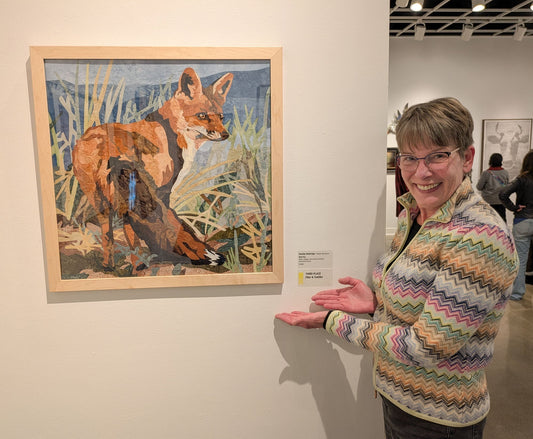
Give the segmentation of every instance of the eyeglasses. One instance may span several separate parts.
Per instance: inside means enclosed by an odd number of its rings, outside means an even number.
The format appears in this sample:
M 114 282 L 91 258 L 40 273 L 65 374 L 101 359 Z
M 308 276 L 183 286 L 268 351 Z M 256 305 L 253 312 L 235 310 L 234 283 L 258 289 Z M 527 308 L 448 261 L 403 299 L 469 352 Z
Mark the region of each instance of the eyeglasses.
M 398 154 L 397 159 L 397 163 L 399 167 L 403 170 L 408 171 L 412 171 L 417 169 L 419 160 L 424 160 L 426 167 L 433 169 L 443 165 L 447 164 L 452 153 L 459 150 L 461 148 L 457 148 L 451 151 L 444 151 L 434 152 L 429 154 L 424 157 L 419 158 L 412 155 L 404 154 Z

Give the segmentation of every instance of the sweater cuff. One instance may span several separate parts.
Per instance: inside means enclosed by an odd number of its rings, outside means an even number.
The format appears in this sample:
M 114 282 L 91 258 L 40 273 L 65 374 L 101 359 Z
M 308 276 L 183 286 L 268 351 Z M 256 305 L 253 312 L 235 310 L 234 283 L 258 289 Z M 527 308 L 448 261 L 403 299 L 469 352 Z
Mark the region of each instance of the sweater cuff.
M 323 324 L 323 328 L 326 329 L 326 325 L 329 317 L 334 310 L 330 310 L 326 316 L 326 318 L 324 320 Z

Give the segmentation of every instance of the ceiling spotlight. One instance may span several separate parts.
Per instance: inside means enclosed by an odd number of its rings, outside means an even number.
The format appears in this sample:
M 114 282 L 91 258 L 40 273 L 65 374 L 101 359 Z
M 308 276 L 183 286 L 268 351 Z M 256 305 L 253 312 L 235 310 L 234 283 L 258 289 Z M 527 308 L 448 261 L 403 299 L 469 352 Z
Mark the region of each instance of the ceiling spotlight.
M 411 2 L 410 9 L 413 11 L 417 12 L 422 10 L 423 8 L 423 0 L 412 0 Z
M 426 28 L 424 24 L 422 23 L 418 23 L 415 27 L 415 34 L 414 36 L 415 40 L 420 41 L 422 41 L 425 33 Z
M 523 37 L 524 37 L 527 31 L 526 25 L 525 27 L 524 24 L 520 24 L 518 25 L 517 25 L 513 38 L 517 41 L 522 41 Z
M 484 10 L 485 8 L 485 0 L 472 0 L 472 11 L 475 12 L 479 12 Z
M 530 9 L 533 10 L 533 2 L 530 6 Z
M 473 25 L 471 23 L 467 23 L 463 25 L 463 31 L 462 29 L 461 39 L 465 41 L 469 41 L 474 31 Z
M 396 0 L 396 6 L 402 8 L 404 8 L 408 6 L 409 2 L 409 0 Z

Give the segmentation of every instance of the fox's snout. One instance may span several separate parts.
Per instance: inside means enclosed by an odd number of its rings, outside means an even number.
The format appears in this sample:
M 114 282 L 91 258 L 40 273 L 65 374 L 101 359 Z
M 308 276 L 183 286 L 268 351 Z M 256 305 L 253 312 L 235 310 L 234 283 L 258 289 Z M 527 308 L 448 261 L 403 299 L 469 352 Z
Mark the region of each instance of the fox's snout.
M 229 133 L 225 130 L 221 132 L 216 131 L 212 130 L 208 130 L 207 132 L 207 136 L 210 140 L 215 141 L 221 141 L 225 140 L 229 137 Z
M 229 133 L 224 129 L 220 130 L 214 129 L 207 129 L 201 126 L 195 127 L 189 127 L 187 131 L 192 131 L 195 135 L 196 140 L 203 139 L 211 141 L 222 141 L 228 139 Z

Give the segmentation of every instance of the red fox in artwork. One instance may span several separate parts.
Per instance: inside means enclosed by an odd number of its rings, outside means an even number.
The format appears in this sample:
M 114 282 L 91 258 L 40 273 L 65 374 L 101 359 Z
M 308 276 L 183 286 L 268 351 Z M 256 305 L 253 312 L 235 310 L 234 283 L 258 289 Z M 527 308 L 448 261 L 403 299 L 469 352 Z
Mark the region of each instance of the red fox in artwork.
M 89 128 L 76 144 L 72 154 L 73 169 L 81 188 L 96 211 L 102 233 L 103 265 L 108 270 L 114 270 L 113 227 L 113 218 L 115 214 L 122 218 L 126 240 L 132 249 L 139 248 L 141 238 L 159 259 L 172 262 L 189 262 L 193 264 L 222 265 L 226 259 L 195 236 L 191 228 L 181 221 L 169 206 L 172 187 L 189 170 L 197 150 L 207 141 L 221 141 L 227 139 L 229 135 L 223 124 L 223 113 L 222 109 L 233 80 L 231 72 L 226 74 L 204 89 L 196 72 L 188 67 L 181 75 L 176 93 L 156 111 L 140 121 L 128 124 L 110 123 Z M 142 264 L 136 270 L 145 268 Z

